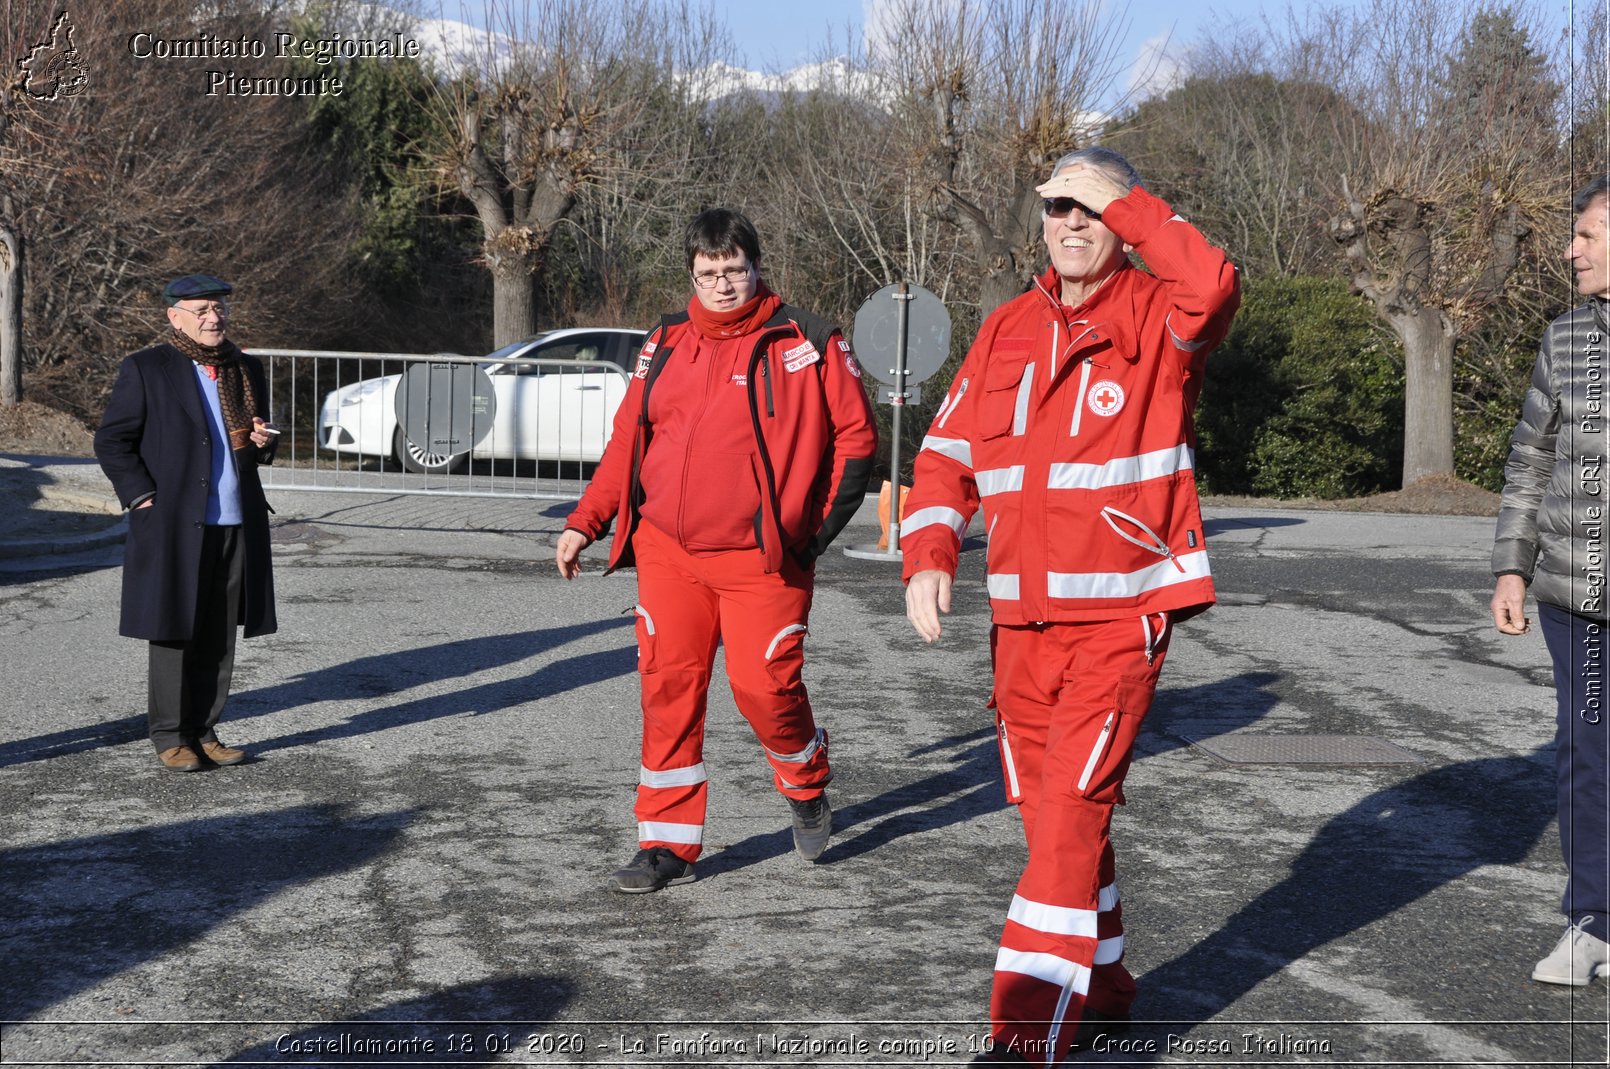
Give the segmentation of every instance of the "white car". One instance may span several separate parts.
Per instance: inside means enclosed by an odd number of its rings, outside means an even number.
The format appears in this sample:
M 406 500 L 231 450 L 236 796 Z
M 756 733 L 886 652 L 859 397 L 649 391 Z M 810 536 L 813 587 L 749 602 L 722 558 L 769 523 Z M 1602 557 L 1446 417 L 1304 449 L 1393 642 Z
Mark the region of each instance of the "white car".
M 472 459 L 547 460 L 595 462 L 600 459 L 646 333 L 616 328 L 568 328 L 547 332 L 489 353 L 480 364 L 493 388 L 495 408 L 491 426 L 470 450 L 453 453 L 434 452 L 410 441 L 397 416 L 396 399 L 401 373 L 365 379 L 329 392 L 320 408 L 319 441 L 322 448 L 349 457 L 393 457 L 407 471 L 435 473 L 459 471 Z M 509 363 L 516 360 L 542 360 L 543 364 Z

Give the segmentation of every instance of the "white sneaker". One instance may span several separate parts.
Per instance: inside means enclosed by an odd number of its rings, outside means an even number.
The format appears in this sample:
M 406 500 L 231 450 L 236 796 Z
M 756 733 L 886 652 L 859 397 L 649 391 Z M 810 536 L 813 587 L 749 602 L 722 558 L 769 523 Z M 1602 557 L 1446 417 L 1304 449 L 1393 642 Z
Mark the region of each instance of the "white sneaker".
M 1532 979 L 1541 982 L 1574 986 L 1585 986 L 1598 974 L 1606 973 L 1606 966 L 1610 961 L 1610 944 L 1585 931 L 1586 920 L 1575 925 L 1568 927 L 1553 951 L 1536 965 L 1532 973 Z

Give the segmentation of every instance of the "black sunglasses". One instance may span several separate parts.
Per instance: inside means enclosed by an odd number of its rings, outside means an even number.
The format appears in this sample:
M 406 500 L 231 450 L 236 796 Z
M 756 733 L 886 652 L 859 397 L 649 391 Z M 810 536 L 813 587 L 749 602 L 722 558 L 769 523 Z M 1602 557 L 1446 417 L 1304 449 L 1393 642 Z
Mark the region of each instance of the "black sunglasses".
M 1043 199 L 1043 209 L 1048 216 L 1065 216 L 1071 213 L 1077 207 L 1088 220 L 1100 220 L 1101 213 L 1093 210 L 1071 197 L 1058 197 Z

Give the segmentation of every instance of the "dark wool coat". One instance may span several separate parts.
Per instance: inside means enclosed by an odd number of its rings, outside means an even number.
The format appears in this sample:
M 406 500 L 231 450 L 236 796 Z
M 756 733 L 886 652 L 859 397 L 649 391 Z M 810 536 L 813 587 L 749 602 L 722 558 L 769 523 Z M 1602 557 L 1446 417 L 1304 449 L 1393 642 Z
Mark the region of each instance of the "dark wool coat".
M 203 531 L 211 470 L 211 425 L 191 361 L 172 345 L 159 344 L 126 357 L 94 441 L 96 455 L 125 509 L 154 493 L 151 508 L 130 509 L 124 560 L 120 635 L 156 641 L 187 641 L 193 637 Z M 245 553 L 241 621 L 247 638 L 276 631 L 267 504 L 256 467 L 272 461 L 273 445 L 261 451 L 250 442 L 234 454 L 239 479 Z M 244 366 L 251 378 L 260 418 L 268 419 L 266 379 L 260 361 L 247 355 Z

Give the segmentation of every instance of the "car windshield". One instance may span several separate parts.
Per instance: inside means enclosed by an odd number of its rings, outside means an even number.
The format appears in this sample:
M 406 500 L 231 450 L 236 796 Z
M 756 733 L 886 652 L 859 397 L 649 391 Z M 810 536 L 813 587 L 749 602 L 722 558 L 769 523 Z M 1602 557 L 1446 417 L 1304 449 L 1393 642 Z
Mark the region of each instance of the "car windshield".
M 496 362 L 500 360 L 514 357 L 522 350 L 548 337 L 548 333 L 543 333 L 530 338 L 521 340 L 504 346 L 488 354 L 484 359 L 488 362 Z

